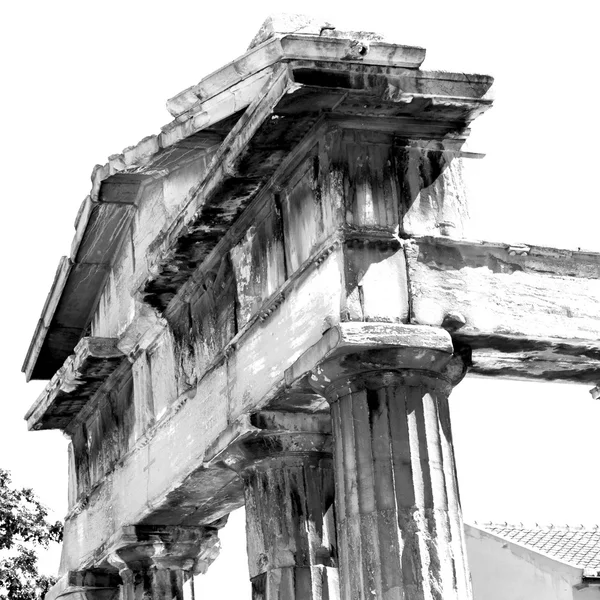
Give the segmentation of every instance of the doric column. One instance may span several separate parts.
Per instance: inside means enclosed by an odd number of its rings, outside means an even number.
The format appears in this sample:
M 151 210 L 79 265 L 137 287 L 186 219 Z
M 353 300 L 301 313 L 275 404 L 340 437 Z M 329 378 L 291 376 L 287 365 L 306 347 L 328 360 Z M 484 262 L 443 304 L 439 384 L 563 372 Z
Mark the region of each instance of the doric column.
M 121 600 L 183 600 L 183 585 L 193 575 L 206 571 L 209 565 L 218 555 L 220 547 L 218 537 L 218 530 L 224 523 L 220 523 L 213 527 L 176 527 L 140 526 L 124 528 L 118 547 L 109 559 L 112 566 L 117 568 L 122 581 Z
M 322 393 L 331 404 L 341 585 L 344 600 L 465 600 L 472 597 L 469 574 L 466 561 L 463 526 L 460 508 L 447 398 L 453 385 L 461 379 L 466 369 L 461 359 L 452 355 L 452 347 L 448 333 L 430 328 L 390 326 L 394 333 L 378 341 L 375 334 L 363 337 L 362 342 L 326 357 L 312 372 L 311 385 Z
M 333 498 L 334 488 L 331 449 L 330 420 L 327 414 L 310 415 L 289 413 L 265 412 L 253 416 L 253 422 L 258 428 L 256 434 L 240 443 L 234 451 L 228 453 L 227 463 L 240 472 L 244 482 L 248 557 L 253 600 L 334 600 L 339 598 L 335 550 L 335 527 L 333 511 Z

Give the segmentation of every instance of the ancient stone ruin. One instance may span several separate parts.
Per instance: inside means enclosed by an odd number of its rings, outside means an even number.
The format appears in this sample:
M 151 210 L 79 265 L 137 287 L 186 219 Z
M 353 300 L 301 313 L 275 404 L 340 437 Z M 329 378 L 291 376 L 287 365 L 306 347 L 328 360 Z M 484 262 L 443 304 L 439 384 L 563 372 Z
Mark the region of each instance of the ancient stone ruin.
M 491 76 L 421 70 L 425 50 L 389 43 L 368 32 L 340 32 L 329 24 L 296 17 L 268 19 L 246 53 L 167 102 L 173 119 L 166 127 L 93 169 L 92 190 L 80 208 L 70 257 L 61 260 L 24 364 L 26 378 L 50 381 L 26 416 L 30 430 L 58 428 L 70 436 L 69 510 L 58 583 L 47 598 L 80 599 L 182 599 L 184 581 L 208 568 L 219 552 L 218 533 L 231 511 L 245 504 L 252 594 L 256 600 L 319 599 L 471 599 L 448 408 L 448 395 L 466 374 L 598 383 L 600 362 L 599 255 L 463 238 L 467 209 L 461 169 L 471 122 L 490 107 Z

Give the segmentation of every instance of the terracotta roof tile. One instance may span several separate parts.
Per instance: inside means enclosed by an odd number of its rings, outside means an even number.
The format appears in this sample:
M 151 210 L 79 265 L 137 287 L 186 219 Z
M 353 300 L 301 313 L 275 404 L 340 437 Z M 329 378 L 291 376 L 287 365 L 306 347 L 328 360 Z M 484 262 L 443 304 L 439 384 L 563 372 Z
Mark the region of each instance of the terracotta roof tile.
M 600 527 L 569 526 L 541 525 L 528 526 L 521 524 L 512 525 L 505 523 L 476 523 L 481 528 L 510 540 L 544 553 L 552 557 L 588 571 L 600 572 Z

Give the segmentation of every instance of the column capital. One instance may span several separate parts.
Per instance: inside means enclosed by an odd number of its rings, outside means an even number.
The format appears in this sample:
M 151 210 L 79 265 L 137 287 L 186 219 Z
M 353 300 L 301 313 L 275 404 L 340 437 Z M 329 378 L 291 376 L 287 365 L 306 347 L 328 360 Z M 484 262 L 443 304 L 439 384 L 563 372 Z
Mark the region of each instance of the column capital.
M 332 450 L 330 414 L 324 413 L 308 414 L 283 411 L 261 411 L 252 415 L 250 420 L 255 429 L 227 448 L 218 458 L 233 470 L 241 473 L 249 469 L 265 469 L 305 462 L 309 458 L 317 461 L 330 459 Z
M 378 389 L 394 383 L 409 387 L 425 385 L 448 393 L 465 375 L 468 363 L 467 359 L 455 353 L 450 334 L 444 329 L 425 326 L 389 323 L 345 322 L 336 325 L 325 332 L 320 340 L 303 354 L 286 372 L 286 383 L 290 386 L 308 386 L 324 396 L 330 401 L 335 401 L 339 396 L 361 389 Z
M 108 560 L 122 575 L 128 571 L 139 571 L 153 568 L 157 570 L 174 569 L 196 574 L 205 572 L 210 564 L 217 558 L 220 550 L 218 531 L 225 523 L 220 521 L 212 526 L 188 527 L 146 525 L 126 526 L 121 531 Z

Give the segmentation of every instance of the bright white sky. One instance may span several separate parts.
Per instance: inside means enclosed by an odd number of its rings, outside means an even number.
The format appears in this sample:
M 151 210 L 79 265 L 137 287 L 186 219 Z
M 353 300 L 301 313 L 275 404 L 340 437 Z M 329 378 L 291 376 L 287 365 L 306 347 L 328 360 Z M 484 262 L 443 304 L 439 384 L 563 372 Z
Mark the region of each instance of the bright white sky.
M 424 46 L 428 52 L 423 68 L 493 74 L 496 106 L 474 124 L 470 150 L 487 153 L 485 160 L 470 161 L 466 175 L 472 201 L 472 238 L 600 250 L 596 232 L 599 216 L 595 151 L 599 132 L 596 103 L 600 91 L 596 70 L 599 55 L 596 6 L 591 0 L 476 2 L 462 0 L 415 2 L 288 1 L 218 2 L 115 0 L 94 1 L 6 2 L 0 15 L 3 139 L 0 161 L 4 196 L 2 254 L 5 258 L 0 301 L 4 319 L 1 364 L 4 395 L 0 425 L 0 466 L 11 470 L 16 483 L 32 486 L 60 518 L 66 511 L 66 440 L 57 432 L 27 433 L 22 416 L 44 386 L 38 382 L 26 386 L 20 368 L 60 257 L 69 253 L 76 210 L 89 191 L 91 167 L 148 135 L 170 120 L 164 101 L 243 52 L 266 16 L 274 12 L 300 12 L 324 17 L 339 28 L 378 31 L 401 43 Z M 461 383 L 452 398 L 453 423 L 464 512 L 467 520 L 511 520 L 600 523 L 596 470 L 600 405 L 592 401 L 587 387 L 471 379 Z M 227 544 L 243 551 L 239 530 Z M 221 558 L 221 567 L 231 570 L 233 562 Z

